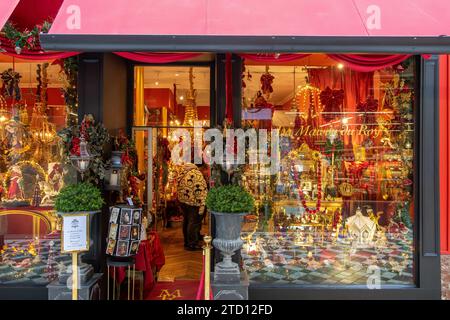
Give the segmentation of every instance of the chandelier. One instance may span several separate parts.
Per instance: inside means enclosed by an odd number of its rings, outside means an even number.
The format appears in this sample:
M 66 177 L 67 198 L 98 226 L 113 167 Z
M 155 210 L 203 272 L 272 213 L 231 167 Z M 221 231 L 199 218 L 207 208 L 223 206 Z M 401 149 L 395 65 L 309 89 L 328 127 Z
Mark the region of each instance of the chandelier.
M 198 116 L 197 112 L 196 103 L 197 90 L 194 87 L 193 81 L 194 77 L 193 73 L 193 69 L 194 68 L 190 67 L 189 72 L 189 78 L 190 88 L 188 93 L 187 96 L 185 107 L 185 117 L 183 122 L 183 126 L 192 126 L 194 125 L 194 121 L 198 121 Z

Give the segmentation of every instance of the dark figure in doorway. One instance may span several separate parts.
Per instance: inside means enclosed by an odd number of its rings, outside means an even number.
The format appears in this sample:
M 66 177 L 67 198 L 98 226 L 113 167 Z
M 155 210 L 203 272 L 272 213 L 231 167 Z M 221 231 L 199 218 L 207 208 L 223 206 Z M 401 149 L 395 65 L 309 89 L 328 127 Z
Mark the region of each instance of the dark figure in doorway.
M 177 195 L 183 211 L 183 225 L 184 245 L 187 250 L 195 251 L 203 249 L 199 246 L 199 237 L 203 215 L 205 212 L 205 202 L 207 191 L 207 184 L 202 174 L 195 164 L 187 163 L 183 167 L 178 177 Z

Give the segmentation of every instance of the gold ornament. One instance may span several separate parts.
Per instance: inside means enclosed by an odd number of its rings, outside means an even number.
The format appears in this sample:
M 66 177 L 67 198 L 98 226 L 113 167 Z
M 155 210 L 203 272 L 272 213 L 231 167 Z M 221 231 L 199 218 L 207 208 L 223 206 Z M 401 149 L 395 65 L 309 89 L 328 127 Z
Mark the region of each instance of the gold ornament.
M 187 97 L 185 107 L 185 115 L 183 123 L 183 126 L 193 126 L 195 121 L 199 120 L 198 119 L 197 108 L 196 103 L 197 91 L 194 87 L 193 81 L 194 77 L 193 73 L 193 69 L 194 68 L 190 67 L 189 72 L 189 78 L 190 88 Z
M 345 197 L 349 197 L 352 196 L 353 192 L 353 187 L 350 183 L 346 182 L 344 182 L 339 185 L 339 191 L 341 195 Z

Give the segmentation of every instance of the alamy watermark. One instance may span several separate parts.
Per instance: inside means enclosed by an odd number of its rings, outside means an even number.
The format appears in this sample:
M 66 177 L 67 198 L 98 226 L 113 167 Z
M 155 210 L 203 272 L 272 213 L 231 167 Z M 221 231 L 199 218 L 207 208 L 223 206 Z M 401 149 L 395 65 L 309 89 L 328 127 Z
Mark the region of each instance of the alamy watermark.
M 254 165 L 258 164 L 267 166 L 270 170 L 271 175 L 278 173 L 280 168 L 279 141 L 279 129 L 261 129 L 257 130 L 253 128 L 247 129 L 230 129 L 228 128 L 223 131 L 214 128 L 203 130 L 200 121 L 195 121 L 193 131 L 188 129 L 182 128 L 175 129 L 172 133 L 172 138 L 179 141 L 173 148 L 171 152 L 172 160 L 175 164 L 179 164 L 191 162 L 195 164 L 201 164 L 204 162 L 209 165 L 214 164 L 224 165 L 229 167 L 246 164 Z

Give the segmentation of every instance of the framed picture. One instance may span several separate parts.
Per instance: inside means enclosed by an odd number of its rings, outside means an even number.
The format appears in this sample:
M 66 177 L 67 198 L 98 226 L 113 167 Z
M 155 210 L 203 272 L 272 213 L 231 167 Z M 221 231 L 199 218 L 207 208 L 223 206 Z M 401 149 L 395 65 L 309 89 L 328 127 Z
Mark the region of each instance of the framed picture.
M 110 226 L 109 231 L 109 235 L 107 236 L 111 239 L 116 239 L 117 237 L 118 224 L 114 223 L 111 223 Z
M 140 241 L 131 241 L 130 250 L 129 248 L 129 253 L 130 257 L 132 255 L 136 255 L 138 251 L 139 247 Z
M 111 255 L 115 254 L 114 253 L 115 246 L 116 244 L 116 240 L 114 239 L 109 239 L 108 242 L 106 252 L 106 254 Z
M 119 240 L 128 240 L 130 239 L 130 235 L 131 227 L 130 225 L 120 225 L 119 230 Z
M 116 256 L 122 257 L 127 256 L 128 256 L 128 251 L 129 241 L 118 241 L 117 247 L 116 250 Z
M 110 218 L 109 222 L 112 223 L 117 223 L 118 218 L 120 213 L 120 208 L 114 207 L 111 208 Z
M 132 222 L 132 210 L 130 209 L 123 209 L 121 210 L 120 219 L 120 224 L 131 224 Z
M 133 210 L 133 219 L 132 217 L 133 224 L 141 224 L 141 210 Z
M 131 240 L 139 240 L 140 238 L 140 225 L 136 224 L 138 225 L 132 225 L 131 228 Z

